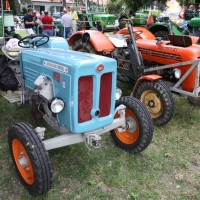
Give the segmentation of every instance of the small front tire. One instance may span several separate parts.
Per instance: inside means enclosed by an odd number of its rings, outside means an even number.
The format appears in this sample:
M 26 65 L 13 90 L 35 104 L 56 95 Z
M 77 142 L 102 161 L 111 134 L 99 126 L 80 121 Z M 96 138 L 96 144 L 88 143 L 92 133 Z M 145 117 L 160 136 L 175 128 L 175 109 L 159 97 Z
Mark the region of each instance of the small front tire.
M 126 120 L 127 123 L 126 130 L 122 131 L 122 132 L 117 128 L 111 131 L 111 135 L 113 138 L 115 145 L 125 150 L 129 151 L 133 153 L 138 153 L 144 150 L 148 147 L 152 140 L 153 134 L 153 125 L 152 120 L 148 112 L 142 103 L 137 99 L 130 97 L 126 96 L 119 99 L 116 103 L 116 107 L 122 104 L 126 106 L 125 112 Z M 115 118 L 119 117 L 119 113 L 115 113 Z
M 8 134 L 8 141 L 11 154 L 13 161 L 18 173 L 20 179 L 23 184 L 28 190 L 31 195 L 36 196 L 41 195 L 46 193 L 50 190 L 52 183 L 52 172 L 50 160 L 47 152 L 44 147 L 41 140 L 37 135 L 35 131 L 32 126 L 26 123 L 16 123 L 10 127 Z
M 174 108 L 175 106 L 173 96 L 171 92 L 168 87 L 164 84 L 162 80 L 157 80 L 155 81 L 143 81 L 139 83 L 139 84 L 133 93 L 133 96 L 140 100 L 146 107 L 150 114 L 153 120 L 154 125 L 159 126 L 163 125 L 169 122 L 173 116 L 174 112 Z

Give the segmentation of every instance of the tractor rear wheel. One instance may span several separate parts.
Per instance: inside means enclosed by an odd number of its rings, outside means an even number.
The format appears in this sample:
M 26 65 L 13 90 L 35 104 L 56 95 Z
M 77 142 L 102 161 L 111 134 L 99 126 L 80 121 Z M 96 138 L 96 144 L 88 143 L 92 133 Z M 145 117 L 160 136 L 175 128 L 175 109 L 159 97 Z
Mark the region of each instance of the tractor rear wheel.
M 196 106 L 200 106 L 200 97 L 189 97 L 187 98 L 189 102 L 190 104 L 191 102 L 191 104 Z
M 89 53 L 96 54 L 96 52 L 90 42 L 83 43 L 82 39 L 79 39 L 72 48 L 73 50 L 83 52 Z
M 160 37 L 164 40 L 169 40 L 169 33 L 166 31 L 157 31 L 153 33 L 155 37 Z
M 146 149 L 151 142 L 153 135 L 153 125 L 152 120 L 148 112 L 142 103 L 137 99 L 130 97 L 121 97 L 116 103 L 116 107 L 122 104 L 126 106 L 125 112 L 126 120 L 127 125 L 125 130 L 121 131 L 117 128 L 111 131 L 111 135 L 113 138 L 115 144 L 119 147 L 133 153 L 138 153 Z M 115 113 L 115 118 L 119 117 L 119 113 Z
M 47 152 L 44 147 L 41 140 L 36 133 L 32 127 L 32 126 L 26 123 L 16 123 L 10 127 L 8 134 L 8 138 L 9 146 L 14 164 L 17 170 L 20 179 L 23 184 L 28 190 L 30 194 L 34 196 L 41 195 L 46 193 L 50 190 L 52 182 L 52 171 L 49 157 Z
M 174 112 L 174 100 L 171 92 L 167 86 L 160 80 L 156 80 L 158 81 L 142 81 L 137 87 L 134 92 L 134 97 L 135 97 L 141 101 L 146 107 L 150 114 L 153 120 L 154 125 L 160 126 L 165 124 L 168 123 L 173 116 Z
M 120 29 L 127 28 L 128 28 L 128 18 L 123 17 L 123 19 L 122 17 L 119 21 L 119 27 Z

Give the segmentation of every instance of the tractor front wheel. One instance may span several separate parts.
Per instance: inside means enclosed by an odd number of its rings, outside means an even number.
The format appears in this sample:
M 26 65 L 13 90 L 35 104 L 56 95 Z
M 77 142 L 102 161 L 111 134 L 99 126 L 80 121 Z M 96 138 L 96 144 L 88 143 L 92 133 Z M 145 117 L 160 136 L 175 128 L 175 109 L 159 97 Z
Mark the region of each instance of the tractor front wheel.
M 37 135 L 32 126 L 26 123 L 18 123 L 11 126 L 8 133 L 8 138 L 9 146 L 13 160 L 21 181 L 28 190 L 30 194 L 34 196 L 41 195 L 46 193 L 50 190 L 52 182 L 52 171 L 50 161 L 48 156 L 48 152 L 45 149 L 40 138 Z
M 145 105 L 151 116 L 153 120 L 154 125 L 155 125 L 159 126 L 168 123 L 173 116 L 174 112 L 174 100 L 171 92 L 167 86 L 160 80 L 156 80 L 158 81 L 143 81 L 138 85 L 133 94 L 138 99 Z
M 119 147 L 133 153 L 138 153 L 146 149 L 151 142 L 153 135 L 153 125 L 152 120 L 148 112 L 142 103 L 137 99 L 130 97 L 122 97 L 117 101 L 116 106 L 116 107 L 122 104 L 126 106 L 125 112 L 126 120 L 126 128 L 120 129 L 120 127 L 115 129 L 111 131 L 111 135 L 113 138 L 115 144 Z M 115 113 L 115 118 L 119 118 L 119 113 Z

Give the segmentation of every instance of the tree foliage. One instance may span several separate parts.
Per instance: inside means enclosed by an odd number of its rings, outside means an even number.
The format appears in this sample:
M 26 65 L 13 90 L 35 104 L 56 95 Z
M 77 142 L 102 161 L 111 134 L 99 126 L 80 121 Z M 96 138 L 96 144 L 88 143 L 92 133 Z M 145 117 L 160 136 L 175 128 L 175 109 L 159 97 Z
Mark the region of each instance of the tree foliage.
M 107 7 L 109 11 L 119 13 L 123 11 L 123 9 L 134 11 L 136 11 L 141 8 L 152 6 L 154 6 L 154 5 L 159 7 L 159 5 L 165 5 L 168 0 L 156 0 L 158 1 L 152 0 L 139 0 L 141 1 L 135 0 L 109 0 Z

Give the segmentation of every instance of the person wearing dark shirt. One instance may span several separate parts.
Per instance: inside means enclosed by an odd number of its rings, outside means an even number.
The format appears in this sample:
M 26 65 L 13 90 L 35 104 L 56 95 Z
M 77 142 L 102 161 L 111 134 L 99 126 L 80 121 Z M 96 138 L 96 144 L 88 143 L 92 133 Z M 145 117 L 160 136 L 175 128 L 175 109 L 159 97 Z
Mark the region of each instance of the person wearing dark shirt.
M 197 12 L 195 6 L 194 5 L 190 5 L 189 9 L 185 12 L 184 16 L 184 20 L 187 20 L 188 21 L 197 16 Z
M 42 24 L 44 24 L 43 29 L 43 34 L 45 34 L 49 36 L 53 36 L 53 26 L 46 26 L 49 25 L 53 25 L 54 23 L 53 19 L 52 17 L 48 15 L 48 11 L 46 9 L 44 12 L 45 16 L 43 16 L 41 20 Z
M 31 8 L 29 8 L 27 12 L 27 14 L 25 14 L 24 18 L 24 22 L 25 28 L 27 31 L 29 35 L 34 34 L 35 34 L 33 30 L 35 23 L 33 19 L 33 13 L 31 12 L 33 12 Z

